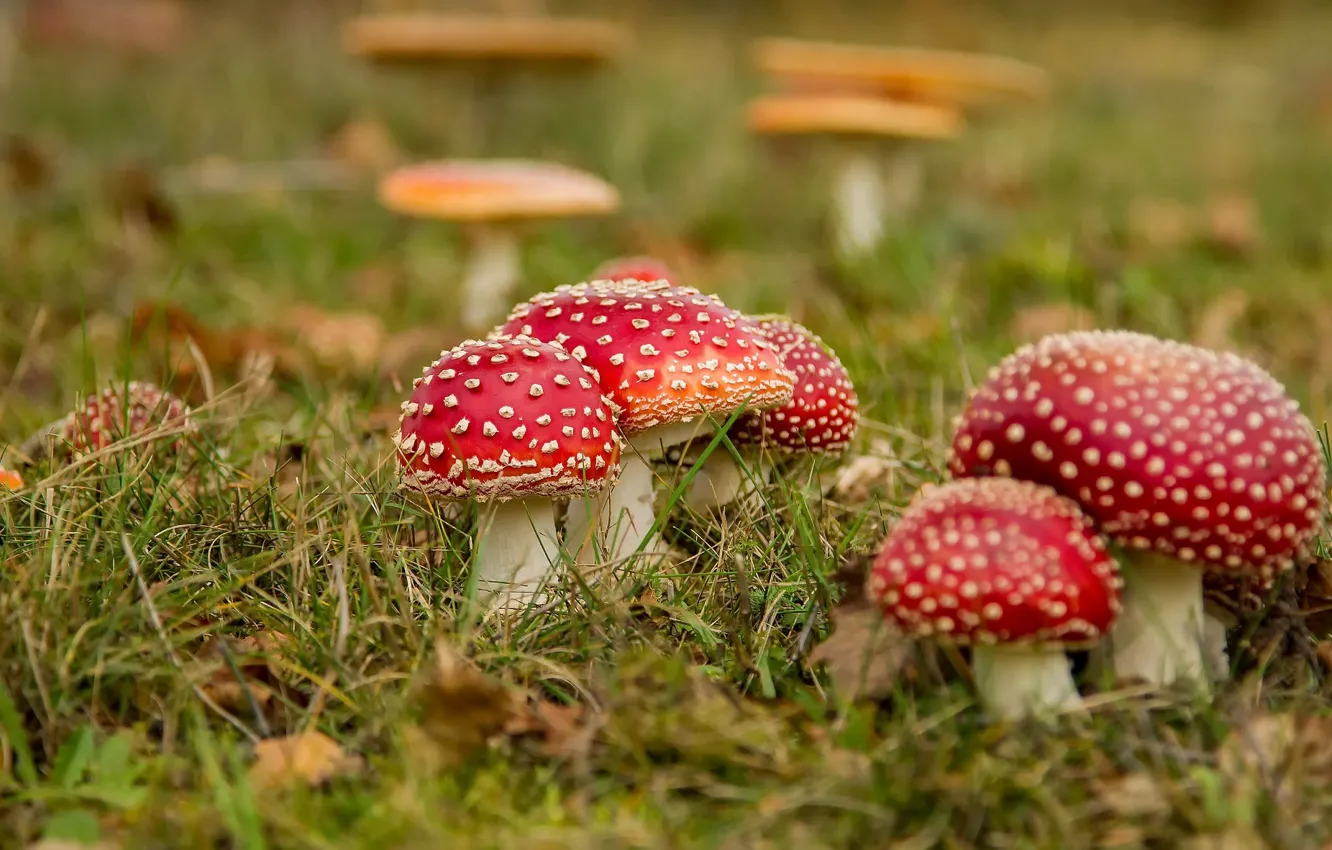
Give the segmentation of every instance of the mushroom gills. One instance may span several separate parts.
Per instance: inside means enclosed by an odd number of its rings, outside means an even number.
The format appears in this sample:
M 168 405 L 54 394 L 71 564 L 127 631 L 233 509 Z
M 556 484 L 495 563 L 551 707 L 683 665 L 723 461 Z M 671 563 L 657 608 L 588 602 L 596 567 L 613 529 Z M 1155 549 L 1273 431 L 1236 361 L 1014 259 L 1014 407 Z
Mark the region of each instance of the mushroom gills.
M 521 261 L 518 235 L 510 229 L 500 226 L 484 224 L 474 224 L 469 227 L 466 234 L 467 250 L 466 267 L 462 284 L 463 292 L 462 321 L 467 328 L 480 328 L 486 326 L 503 317 L 521 274 Z
M 997 718 L 1008 720 L 1045 714 L 1079 706 L 1081 698 L 1072 679 L 1070 662 L 1062 646 L 1058 644 L 976 644 L 971 649 L 971 666 L 979 701 L 986 712 Z
M 1206 665 L 1204 659 L 1203 567 L 1151 552 L 1125 552 L 1121 561 L 1125 584 L 1122 612 L 1110 636 L 1115 674 L 1120 678 L 1145 680 L 1150 685 L 1162 687 L 1181 681 L 1190 682 L 1203 691 L 1207 689 Z
M 478 597 L 487 600 L 498 598 L 498 606 L 505 610 L 524 607 L 544 598 L 543 583 L 554 571 L 560 559 L 555 523 L 554 503 L 550 499 L 532 498 L 489 503 L 482 506 L 474 539 L 473 569 L 478 573 Z
M 630 450 L 622 455 L 620 476 L 615 484 L 599 497 L 581 500 L 571 505 L 566 526 L 566 539 L 579 548 L 578 564 L 584 566 L 608 562 L 617 565 L 641 550 L 646 555 L 656 555 L 661 548 L 647 538 L 655 519 L 655 478 L 651 464 L 671 447 L 711 433 L 713 426 L 705 420 L 657 426 L 627 437 Z

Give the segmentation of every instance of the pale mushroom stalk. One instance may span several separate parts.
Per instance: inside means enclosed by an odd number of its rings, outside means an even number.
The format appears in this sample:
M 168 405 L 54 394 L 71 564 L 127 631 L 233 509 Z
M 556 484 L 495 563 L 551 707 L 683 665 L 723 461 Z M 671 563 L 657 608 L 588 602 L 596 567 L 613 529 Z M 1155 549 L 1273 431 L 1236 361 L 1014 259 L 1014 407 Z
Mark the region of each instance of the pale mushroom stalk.
M 705 510 L 737 502 L 746 502 L 758 493 L 759 487 L 771 481 L 775 467 L 769 460 L 761 456 L 746 457 L 746 467 L 742 469 L 732 454 L 720 445 L 704 460 L 695 473 L 684 501 L 694 510 Z
M 536 600 L 540 587 L 560 561 L 560 550 L 556 532 L 554 504 L 550 499 L 517 499 L 490 503 L 481 507 L 475 539 L 474 568 L 478 574 L 478 597 L 487 600 L 503 593 L 501 607 L 522 606 Z
M 881 242 L 890 221 L 906 214 L 918 203 L 923 183 L 924 170 L 922 158 L 909 142 L 902 140 L 888 140 L 887 148 L 880 157 L 863 144 L 853 145 L 840 159 L 833 181 L 833 197 L 838 247 L 843 255 L 852 257 L 870 252 Z
M 521 254 L 518 234 L 512 228 L 496 224 L 477 223 L 467 228 L 467 255 L 462 286 L 464 295 L 462 317 L 467 327 L 479 326 L 504 313 L 510 302 L 521 275 Z
M 1204 602 L 1202 634 L 1203 640 L 1202 652 L 1204 661 L 1214 682 L 1224 682 L 1230 678 L 1230 661 L 1227 643 L 1227 635 L 1230 625 L 1219 615 L 1208 610 L 1208 606 Z
M 971 665 L 979 702 L 988 714 L 1001 719 L 1015 719 L 1029 714 L 1075 708 L 1081 704 L 1081 698 L 1072 679 L 1070 662 L 1064 648 L 1057 644 L 1020 645 L 975 645 L 971 652 Z
M 649 556 L 658 553 L 657 540 L 647 540 L 656 517 L 655 500 L 655 476 L 651 463 L 664 456 L 667 449 L 711 430 L 709 426 L 696 423 L 677 423 L 655 427 L 626 438 L 630 449 L 621 456 L 622 470 L 617 483 L 598 498 L 585 500 L 571 507 L 566 526 L 566 538 L 580 547 L 579 563 L 588 564 L 597 562 L 594 541 L 603 541 L 603 558 L 617 564 L 639 552 Z
M 1154 553 L 1127 552 L 1121 561 L 1125 581 L 1123 611 L 1111 635 L 1115 672 L 1120 678 L 1141 679 L 1155 686 L 1163 686 L 1178 680 L 1187 680 L 1205 689 L 1207 679 L 1203 652 L 1204 624 L 1202 597 L 1203 570 L 1197 566 Z

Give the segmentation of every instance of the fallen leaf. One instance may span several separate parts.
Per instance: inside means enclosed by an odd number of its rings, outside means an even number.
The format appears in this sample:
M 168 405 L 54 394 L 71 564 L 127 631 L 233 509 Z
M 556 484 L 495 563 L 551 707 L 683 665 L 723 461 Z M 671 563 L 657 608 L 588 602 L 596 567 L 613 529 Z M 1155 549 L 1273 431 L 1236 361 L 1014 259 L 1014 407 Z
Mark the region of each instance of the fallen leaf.
M 832 488 L 833 495 L 840 501 L 849 505 L 861 505 L 867 503 L 878 493 L 891 493 L 895 486 L 895 476 L 900 464 L 890 444 L 879 440 L 871 448 L 872 453 L 853 457 L 838 470 Z
M 311 352 L 317 365 L 329 370 L 365 374 L 373 369 L 383 351 L 386 340 L 386 332 L 379 318 L 368 313 L 358 312 L 331 313 L 305 304 L 288 309 L 279 328 L 294 339 L 296 344 Z
M 1218 766 L 1222 774 L 1231 778 L 1233 782 L 1269 789 L 1282 807 L 1298 805 L 1305 786 L 1312 782 L 1321 786 L 1332 779 L 1332 752 L 1325 744 L 1332 736 L 1332 717 L 1303 716 L 1288 712 L 1278 714 L 1258 713 L 1233 727 L 1218 752 Z
M 862 559 L 851 559 L 846 567 L 847 592 L 842 601 L 830 611 L 831 635 L 809 653 L 807 666 L 823 664 L 838 694 L 847 701 L 884 699 L 893 695 L 902 683 L 913 677 L 909 669 L 916 645 L 886 620 L 879 609 L 864 594 L 864 565 Z
M 26 38 L 45 43 L 94 44 L 131 51 L 156 53 L 170 51 L 182 42 L 185 19 L 182 4 L 168 0 L 43 0 L 28 4 L 24 25 Z
M 466 659 L 445 639 L 436 640 L 434 661 L 427 676 L 417 690 L 416 698 L 423 710 L 420 728 L 432 745 L 434 761 L 442 766 L 459 762 L 515 721 L 519 701 L 508 686 L 487 675 Z
M 229 641 L 228 646 L 235 671 L 227 664 L 219 642 L 225 638 L 210 637 L 196 656 L 200 662 L 212 667 L 212 675 L 200 686 L 202 690 L 223 707 L 236 713 L 250 713 L 255 707 L 266 714 L 274 705 L 274 697 L 281 692 L 289 701 L 303 703 L 282 677 L 277 663 L 290 639 L 286 636 L 268 629 L 252 635 Z
M 131 339 L 149 351 L 164 353 L 163 369 L 173 376 L 172 387 L 195 402 L 200 400 L 200 369 L 206 367 L 215 383 L 227 379 L 238 381 L 249 379 L 261 381 L 274 373 L 289 377 L 296 376 L 306 369 L 303 358 L 272 331 L 245 327 L 222 329 L 209 328 L 181 306 L 169 303 L 146 301 L 135 306 L 131 322 Z
M 20 194 L 37 192 L 47 187 L 53 182 L 55 175 L 55 167 L 52 158 L 33 141 L 23 136 L 10 135 L 6 140 L 3 152 L 3 160 L 6 183 L 11 190 Z
M 1079 330 L 1089 330 L 1095 328 L 1097 321 L 1095 314 L 1088 308 L 1069 302 L 1052 302 L 1044 304 L 1024 307 L 1017 310 L 1010 323 L 1009 333 L 1012 338 L 1021 342 L 1033 342 L 1045 336 Z
M 1247 256 L 1256 248 L 1261 240 L 1261 231 L 1258 212 L 1251 198 L 1239 194 L 1230 193 L 1215 196 L 1207 205 L 1207 238 L 1212 247 L 1232 256 Z
M 502 731 L 511 738 L 533 738 L 539 741 L 543 752 L 553 757 L 572 757 L 587 753 L 595 736 L 596 726 L 589 722 L 590 714 L 583 703 L 563 704 L 540 698 L 531 704 L 525 695 L 514 691 L 510 708 L 511 714 Z
M 149 232 L 161 235 L 174 234 L 178 228 L 178 215 L 159 185 L 155 176 L 148 168 L 140 164 L 131 164 L 114 170 L 106 178 L 107 191 L 113 208 L 123 222 L 145 228 Z
M 402 155 L 386 126 L 380 122 L 368 119 L 352 120 L 334 133 L 325 146 L 325 152 L 328 157 L 359 172 L 374 175 L 390 170 L 402 160 Z
M 1169 799 L 1168 789 L 1164 788 L 1158 779 L 1145 772 L 1136 772 L 1096 782 L 1095 787 L 1097 798 L 1116 816 L 1127 819 L 1168 814 L 1172 809 Z
M 302 784 L 309 786 L 320 785 L 336 776 L 353 773 L 360 769 L 362 762 L 358 756 L 347 754 L 337 742 L 319 731 L 308 731 L 288 736 L 263 740 L 255 745 L 255 760 L 247 773 L 252 784 L 260 788 L 279 788 Z
M 1192 341 L 1199 346 L 1210 349 L 1233 350 L 1234 346 L 1233 334 L 1234 328 L 1249 308 L 1250 300 L 1246 292 L 1232 287 L 1221 294 L 1204 309 L 1195 324 Z

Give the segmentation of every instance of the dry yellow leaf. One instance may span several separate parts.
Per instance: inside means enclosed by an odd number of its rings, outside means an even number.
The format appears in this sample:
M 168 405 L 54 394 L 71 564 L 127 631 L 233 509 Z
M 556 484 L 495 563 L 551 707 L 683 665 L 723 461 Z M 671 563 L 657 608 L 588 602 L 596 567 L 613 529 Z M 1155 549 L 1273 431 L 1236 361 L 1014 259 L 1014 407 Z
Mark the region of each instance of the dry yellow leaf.
M 445 764 L 460 761 L 492 737 L 503 732 L 516 718 L 524 698 L 515 696 L 511 688 L 486 674 L 465 658 L 447 641 L 441 639 L 436 642 L 434 663 L 416 695 L 423 708 L 421 730 L 436 749 L 435 762 Z
M 368 313 L 358 312 L 330 313 L 308 305 L 299 305 L 287 311 L 283 323 L 283 330 L 290 334 L 304 347 L 310 351 L 319 365 L 330 370 L 347 370 L 361 375 L 373 369 L 384 349 L 387 335 L 380 319 Z
M 368 119 L 352 120 L 338 130 L 329 140 L 326 146 L 326 154 L 331 158 L 361 173 L 376 174 L 392 169 L 403 157 L 387 128 L 380 122 Z
M 1136 772 L 1097 782 L 1095 788 L 1098 797 L 1111 812 L 1122 818 L 1133 818 L 1168 814 L 1171 810 L 1168 792 L 1158 779 L 1147 773 Z
M 834 629 L 831 635 L 811 652 L 808 659 L 810 665 L 822 663 L 832 680 L 837 693 L 848 701 L 884 699 L 892 695 L 904 681 L 904 673 L 913 656 L 914 646 L 900 631 L 886 621 L 879 609 L 866 599 L 856 598 L 833 609 L 831 619 Z
M 288 787 L 299 784 L 311 786 L 321 784 L 336 776 L 354 772 L 361 767 L 361 758 L 346 753 L 336 741 L 318 731 L 308 731 L 289 736 L 264 740 L 255 745 L 255 761 L 247 772 L 251 783 L 260 788 Z
M 1257 208 L 1251 198 L 1237 193 L 1229 193 L 1215 196 L 1207 206 L 1208 238 L 1214 247 L 1235 255 L 1247 255 L 1257 247 L 1261 240 L 1261 227 Z
M 1250 304 L 1249 296 L 1242 290 L 1232 288 L 1221 294 L 1206 307 L 1196 322 L 1192 341 L 1203 348 L 1234 350 L 1233 331 L 1236 324 L 1242 319 Z

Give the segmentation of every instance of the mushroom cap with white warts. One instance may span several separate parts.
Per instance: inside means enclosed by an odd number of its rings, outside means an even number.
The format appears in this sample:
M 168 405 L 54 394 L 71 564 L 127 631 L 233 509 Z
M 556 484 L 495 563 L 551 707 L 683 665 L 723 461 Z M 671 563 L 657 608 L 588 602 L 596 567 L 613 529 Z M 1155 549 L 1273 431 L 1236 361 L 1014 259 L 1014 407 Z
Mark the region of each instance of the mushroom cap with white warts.
M 70 444 L 76 453 L 96 452 L 120 439 L 137 436 L 158 427 L 171 426 L 187 431 L 193 428 L 189 407 L 178 397 L 149 382 L 131 381 L 124 385 L 113 385 L 97 394 L 88 396 L 81 406 L 64 419 L 57 433 L 59 439 Z
M 1117 565 L 1077 504 L 1047 487 L 1010 479 L 965 479 L 932 488 L 913 501 L 885 541 L 869 573 L 868 592 L 886 616 L 910 636 L 933 637 L 958 644 L 1039 643 L 1090 644 L 1108 633 L 1119 613 L 1122 582 Z
M 689 422 L 705 413 L 722 417 L 744 406 L 762 409 L 790 401 L 795 379 L 752 320 L 724 305 L 717 297 L 664 281 L 602 280 L 558 288 L 517 306 L 498 333 L 520 333 L 554 341 L 601 375 L 603 389 L 623 410 L 617 421 L 625 434 L 636 434 L 660 425 Z
M 619 191 L 599 177 L 557 163 L 497 159 L 493 160 L 447 160 L 418 163 L 401 167 L 384 176 L 378 184 L 378 198 L 385 208 L 403 215 L 461 222 L 509 221 L 612 213 L 620 207 Z
M 858 424 L 858 398 L 848 373 L 833 350 L 810 330 L 784 316 L 752 316 L 765 338 L 774 345 L 785 366 L 797 376 L 791 402 L 765 410 L 745 413 L 734 430 L 733 439 L 746 443 L 764 443 L 779 451 L 790 453 L 836 454 L 845 450 L 854 437 Z
M 958 423 L 948 465 L 954 476 L 1002 475 L 1045 484 L 1078 501 L 1104 534 L 1125 548 L 1155 552 L 1212 569 L 1249 572 L 1266 577 L 1287 568 L 1321 526 L 1326 504 L 1326 471 L 1314 429 L 1278 381 L 1254 363 L 1238 356 L 1126 331 L 1089 331 L 1050 336 L 1017 351 L 1000 363 L 974 392 Z
M 596 372 L 583 366 L 559 347 L 522 336 L 503 336 L 484 341 L 469 340 L 444 353 L 414 381 L 414 389 L 403 410 L 394 442 L 403 487 L 443 499 L 471 499 L 480 502 L 528 497 L 567 498 L 600 491 L 618 476 L 622 441 L 614 426 L 615 405 L 598 389 Z

